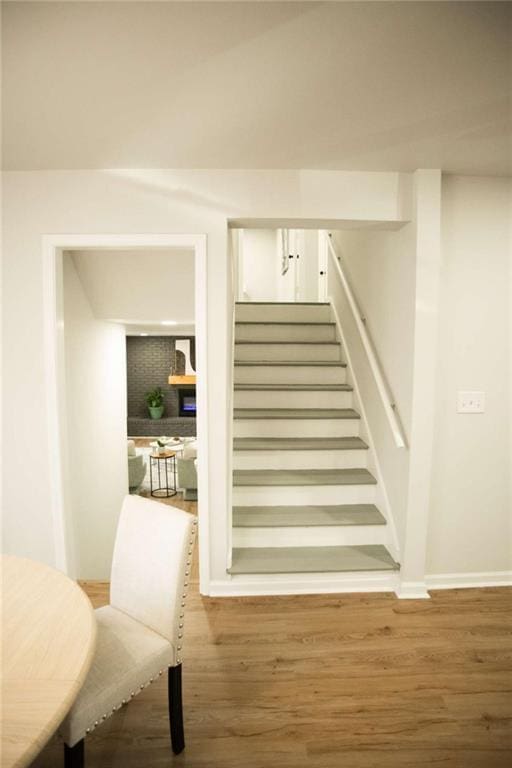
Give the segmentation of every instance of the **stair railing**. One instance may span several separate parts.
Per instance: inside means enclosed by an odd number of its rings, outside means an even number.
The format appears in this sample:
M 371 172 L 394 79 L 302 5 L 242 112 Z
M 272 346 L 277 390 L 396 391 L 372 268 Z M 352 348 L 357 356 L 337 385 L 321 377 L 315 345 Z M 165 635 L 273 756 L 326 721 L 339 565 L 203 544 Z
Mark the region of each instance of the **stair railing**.
M 335 250 L 330 233 L 326 233 L 326 238 L 329 254 L 336 273 L 340 280 L 357 328 L 382 402 L 396 446 L 400 448 L 406 448 L 406 441 L 404 433 L 399 417 L 397 407 L 385 378 L 382 367 L 378 358 L 375 347 L 371 339 L 368 331 L 365 317 L 360 310 L 349 282 L 344 271 L 342 262 Z

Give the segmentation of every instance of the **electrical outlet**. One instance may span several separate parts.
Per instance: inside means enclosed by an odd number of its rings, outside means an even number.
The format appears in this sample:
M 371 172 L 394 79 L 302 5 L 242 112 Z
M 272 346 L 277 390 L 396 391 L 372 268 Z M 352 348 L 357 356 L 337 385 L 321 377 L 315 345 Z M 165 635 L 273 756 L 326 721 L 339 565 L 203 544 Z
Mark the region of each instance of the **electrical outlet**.
M 457 412 L 460 413 L 483 413 L 485 410 L 485 392 L 479 391 L 458 391 Z

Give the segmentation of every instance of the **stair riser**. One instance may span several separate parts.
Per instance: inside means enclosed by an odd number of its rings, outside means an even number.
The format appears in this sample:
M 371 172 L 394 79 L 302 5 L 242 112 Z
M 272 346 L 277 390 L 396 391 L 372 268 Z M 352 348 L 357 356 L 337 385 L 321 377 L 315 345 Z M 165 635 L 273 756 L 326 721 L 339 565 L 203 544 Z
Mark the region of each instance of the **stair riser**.
M 234 383 L 271 384 L 341 384 L 346 382 L 346 368 L 339 366 L 235 366 L 234 375 Z
M 274 344 L 244 343 L 236 343 L 235 348 L 235 361 L 281 361 L 304 362 L 311 361 L 336 362 L 341 360 L 341 348 L 339 344 L 294 344 L 278 343 Z
M 235 419 L 234 424 L 234 437 L 342 437 L 359 436 L 360 419 Z
M 331 325 L 311 324 L 307 325 L 290 323 L 285 325 L 279 324 L 236 325 L 235 336 L 237 342 L 246 341 L 281 341 L 285 342 L 290 341 L 312 341 L 316 342 L 329 341 L 336 341 L 335 325 Z
M 342 504 L 375 504 L 375 485 L 313 485 L 311 486 L 234 486 L 233 491 L 233 506 L 242 506 L 305 505 Z
M 286 322 L 330 322 L 332 319 L 329 305 L 322 305 L 280 304 L 259 304 L 248 302 L 236 304 L 235 315 L 236 321 L 240 322 L 247 321 Z
M 309 450 L 305 451 L 299 450 L 273 450 L 245 451 L 234 451 L 233 458 L 233 469 L 265 469 L 274 470 L 297 469 L 332 469 L 355 468 L 367 468 L 367 450 Z
M 293 391 L 285 390 L 237 390 L 234 394 L 234 408 L 241 408 L 345 408 L 351 408 L 353 404 L 353 396 L 351 391 Z
M 317 546 L 350 546 L 379 544 L 386 545 L 388 541 L 388 533 L 385 526 L 327 526 L 287 527 L 233 528 L 233 547 L 277 547 L 281 546 L 292 547 Z

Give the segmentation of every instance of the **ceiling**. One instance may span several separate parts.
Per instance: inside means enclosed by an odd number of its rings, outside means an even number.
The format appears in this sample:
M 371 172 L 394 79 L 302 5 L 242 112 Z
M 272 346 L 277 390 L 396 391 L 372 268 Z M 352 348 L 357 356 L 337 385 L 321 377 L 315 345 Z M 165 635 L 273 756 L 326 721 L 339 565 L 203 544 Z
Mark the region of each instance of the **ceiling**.
M 512 4 L 488 2 L 331 2 L 131 3 L 3 2 L 3 164 L 5 169 L 166 168 L 408 170 L 435 167 L 456 174 L 512 174 L 511 114 Z
M 194 254 L 193 249 L 167 248 L 158 250 L 136 249 L 114 249 L 108 250 L 94 249 L 70 252 L 78 275 L 95 317 L 99 319 L 119 322 L 125 325 L 128 335 L 137 334 L 142 332 L 161 335 L 180 335 L 193 332 L 195 320 L 194 301 Z

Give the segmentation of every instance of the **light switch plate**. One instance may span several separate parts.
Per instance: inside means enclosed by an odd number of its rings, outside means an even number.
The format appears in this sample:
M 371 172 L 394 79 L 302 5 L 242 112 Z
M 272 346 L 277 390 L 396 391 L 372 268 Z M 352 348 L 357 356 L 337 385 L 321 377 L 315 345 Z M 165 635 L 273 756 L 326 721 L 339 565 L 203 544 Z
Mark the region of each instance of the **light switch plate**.
M 457 410 L 458 413 L 483 413 L 485 410 L 485 392 L 479 391 L 458 391 Z

